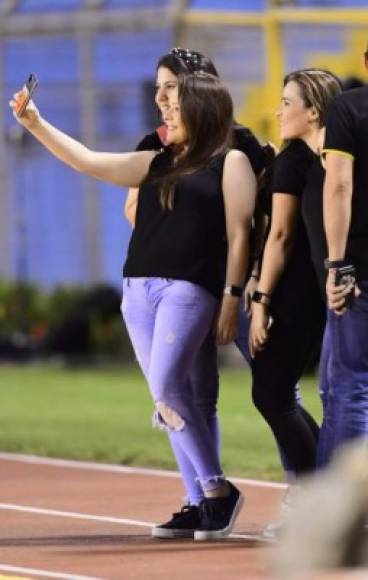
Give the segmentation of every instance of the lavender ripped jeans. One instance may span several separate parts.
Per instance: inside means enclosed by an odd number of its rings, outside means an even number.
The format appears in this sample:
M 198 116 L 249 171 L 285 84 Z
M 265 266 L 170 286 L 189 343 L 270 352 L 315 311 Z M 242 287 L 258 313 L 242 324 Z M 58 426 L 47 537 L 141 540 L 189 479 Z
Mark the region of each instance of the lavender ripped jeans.
M 198 285 L 185 281 L 162 278 L 125 278 L 123 284 L 122 312 L 137 359 L 148 383 L 155 406 L 154 421 L 166 429 L 180 471 L 182 475 L 190 503 L 198 503 L 205 492 L 217 488 L 224 480 L 218 456 L 218 435 L 215 400 L 218 394 L 211 391 L 206 392 L 205 383 L 213 385 L 213 376 L 208 377 L 205 367 L 202 371 L 203 383 L 200 375 L 191 380 L 190 374 L 201 347 L 211 331 L 214 318 L 218 308 L 218 300 Z

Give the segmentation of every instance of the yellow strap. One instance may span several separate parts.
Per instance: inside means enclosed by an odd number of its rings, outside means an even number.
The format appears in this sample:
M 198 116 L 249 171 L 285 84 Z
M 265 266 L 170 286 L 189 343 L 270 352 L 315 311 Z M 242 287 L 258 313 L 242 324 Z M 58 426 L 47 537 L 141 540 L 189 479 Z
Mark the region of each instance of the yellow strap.
M 350 159 L 354 160 L 354 156 L 351 154 L 347 152 L 339 150 L 333 149 L 323 149 L 322 151 L 322 155 L 324 156 L 328 153 L 334 153 L 338 154 L 342 156 L 348 157 Z

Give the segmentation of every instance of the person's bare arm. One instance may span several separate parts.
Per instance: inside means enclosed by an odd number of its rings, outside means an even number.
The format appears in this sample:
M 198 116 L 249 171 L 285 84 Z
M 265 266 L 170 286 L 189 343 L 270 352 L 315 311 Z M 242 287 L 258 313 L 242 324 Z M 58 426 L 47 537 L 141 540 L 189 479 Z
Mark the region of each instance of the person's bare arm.
M 129 188 L 125 202 L 124 207 L 124 215 L 130 224 L 134 229 L 136 216 L 137 207 L 139 192 L 139 188 Z
M 328 250 L 328 257 L 329 261 L 344 260 L 348 235 L 351 219 L 351 210 L 353 187 L 353 157 L 335 152 L 327 152 L 325 162 L 326 174 L 323 195 L 323 202 L 324 224 L 326 235 Z M 344 312 L 345 297 L 349 293 L 349 289 L 335 286 L 335 270 L 329 270 L 326 288 L 329 307 L 339 314 Z
M 300 201 L 298 197 L 293 195 L 280 193 L 275 193 L 272 197 L 272 208 L 271 229 L 265 245 L 262 267 L 258 285 L 258 291 L 271 296 L 286 266 L 294 239 L 295 231 L 297 226 L 300 208 Z M 249 340 L 251 353 L 254 355 L 255 352 L 262 349 L 268 337 L 270 322 L 268 311 L 268 306 L 262 303 L 252 303 L 252 317 Z
M 260 273 L 260 257 L 263 251 L 268 223 L 268 218 L 260 206 L 256 207 L 254 217 L 254 253 L 251 273 L 248 281 L 245 287 L 244 294 L 244 309 L 250 317 L 251 307 L 251 299 L 253 292 L 257 289 Z
M 270 231 L 265 246 L 261 273 L 259 278 L 258 291 L 271 295 L 285 269 L 293 242 L 299 215 L 300 202 L 298 197 L 290 194 L 275 193 L 272 197 L 272 214 Z
M 247 269 L 249 257 L 249 237 L 254 210 L 257 188 L 256 178 L 247 157 L 239 151 L 231 150 L 225 160 L 223 178 L 223 188 L 228 246 L 226 277 L 226 285 L 243 286 Z M 236 337 L 237 329 L 239 298 L 232 296 L 223 296 L 217 330 L 217 336 L 219 344 L 225 344 L 232 341 Z
M 138 187 L 148 172 L 150 164 L 156 153 L 151 151 L 124 153 L 109 153 L 93 151 L 56 128 L 41 117 L 34 104 L 31 100 L 24 114 L 19 118 L 16 113 L 21 94 L 17 93 L 10 103 L 14 116 L 18 122 L 28 129 L 54 156 L 76 170 L 92 177 L 123 187 Z
M 344 260 L 347 240 L 351 218 L 351 208 L 353 185 L 353 158 L 348 156 L 337 153 L 330 152 L 326 154 L 325 166 L 326 168 L 326 174 L 323 195 L 323 201 L 324 223 L 328 248 L 328 256 L 330 260 Z

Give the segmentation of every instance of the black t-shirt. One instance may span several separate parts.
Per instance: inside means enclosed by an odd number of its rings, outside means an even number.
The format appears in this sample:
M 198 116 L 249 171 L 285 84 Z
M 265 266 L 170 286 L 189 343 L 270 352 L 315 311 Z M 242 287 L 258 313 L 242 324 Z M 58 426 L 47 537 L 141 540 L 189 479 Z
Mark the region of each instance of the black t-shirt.
M 256 175 L 259 175 L 266 166 L 266 155 L 262 147 L 257 139 L 250 129 L 239 124 L 234 124 L 234 148 L 239 150 L 246 154 L 248 158 L 253 170 Z
M 233 148 L 241 151 L 246 154 L 255 174 L 259 175 L 265 167 L 266 163 L 266 156 L 262 147 L 250 129 L 238 124 L 234 124 L 234 139 Z M 137 151 L 152 150 L 161 150 L 164 146 L 156 130 L 155 132 L 147 135 L 141 140 L 136 149 Z
M 272 312 L 277 316 L 294 323 L 297 315 L 301 318 L 307 318 L 313 316 L 320 317 L 322 304 L 316 275 L 311 258 L 310 247 L 306 230 L 300 211 L 293 244 L 286 267 L 277 285 L 272 298 Z M 313 153 L 303 140 L 293 140 L 275 159 L 271 177 L 268 185 L 265 204 L 267 211 L 271 212 L 273 194 L 288 194 L 298 197 L 301 203 L 311 166 L 313 162 Z
M 333 151 L 349 156 L 354 160 L 353 171 L 353 190 L 351 223 L 347 242 L 346 259 L 352 262 L 357 268 L 359 277 L 368 279 L 368 85 L 364 87 L 345 92 L 338 96 L 331 104 L 328 109 L 324 152 Z
M 156 130 L 154 132 L 145 136 L 138 144 L 135 151 L 157 151 L 161 150 L 164 146 Z
M 140 187 L 135 226 L 129 246 L 124 272 L 124 277 L 159 277 L 185 280 L 202 286 L 217 297 L 221 296 L 224 284 L 226 251 L 226 238 L 225 215 L 222 186 L 222 178 L 225 155 L 215 156 L 206 167 L 180 178 L 176 186 L 173 210 L 164 210 L 160 203 L 160 187 L 156 176 L 164 174 L 172 160 L 172 153 L 168 147 L 153 159 L 148 177 Z
M 267 155 L 260 143 L 250 129 L 235 122 L 233 126 L 233 148 L 242 151 L 248 158 L 255 175 L 259 176 L 266 167 L 267 159 Z M 137 151 L 152 150 L 158 151 L 166 148 L 159 134 L 164 132 L 164 126 L 162 126 L 152 133 L 147 135 L 141 140 L 136 149 Z M 253 254 L 254 240 L 254 229 L 251 229 L 250 238 L 249 242 L 251 250 L 251 254 Z M 248 266 L 248 273 L 250 273 L 252 266 L 251 260 Z
M 305 225 L 309 241 L 311 253 L 311 258 L 315 268 L 323 299 L 325 299 L 326 272 L 324 266 L 324 260 L 327 256 L 327 246 L 323 220 L 323 188 L 325 172 L 322 166 L 320 157 L 313 153 L 313 160 L 309 169 L 305 188 L 304 188 L 302 200 L 302 215 Z

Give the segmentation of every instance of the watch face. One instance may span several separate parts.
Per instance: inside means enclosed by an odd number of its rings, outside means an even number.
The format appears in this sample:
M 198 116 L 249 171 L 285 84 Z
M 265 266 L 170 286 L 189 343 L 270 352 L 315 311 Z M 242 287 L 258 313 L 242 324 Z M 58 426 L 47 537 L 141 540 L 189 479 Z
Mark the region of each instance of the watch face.
M 225 286 L 223 294 L 226 295 L 228 295 L 236 297 L 241 297 L 243 292 L 243 288 L 238 286 Z

